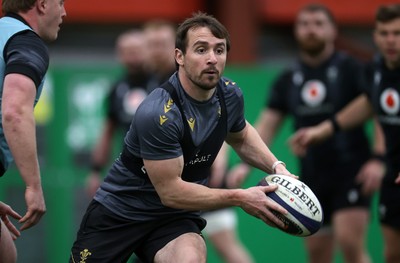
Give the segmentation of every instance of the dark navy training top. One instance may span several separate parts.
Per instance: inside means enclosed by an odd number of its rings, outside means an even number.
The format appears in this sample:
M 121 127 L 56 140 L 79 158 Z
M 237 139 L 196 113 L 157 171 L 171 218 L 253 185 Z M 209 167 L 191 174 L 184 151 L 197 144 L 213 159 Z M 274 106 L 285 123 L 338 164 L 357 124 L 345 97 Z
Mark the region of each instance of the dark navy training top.
M 182 176 L 183 180 L 200 184 L 207 185 L 211 166 L 228 132 L 239 132 L 245 127 L 244 108 L 242 93 L 238 86 L 230 80 L 223 78 L 219 81 L 215 94 L 208 101 L 202 102 L 197 101 L 188 96 L 183 89 L 176 73 L 169 79 L 169 83 L 155 90 L 147 96 L 138 109 L 130 129 L 125 138 L 125 145 L 123 153 L 113 164 L 104 181 L 95 196 L 96 200 L 118 215 L 127 218 L 135 220 L 144 220 L 157 219 L 161 216 L 167 216 L 173 214 L 180 214 L 199 215 L 199 211 L 187 211 L 166 207 L 162 204 L 143 167 L 143 159 L 152 160 L 163 160 L 183 156 L 185 165 Z

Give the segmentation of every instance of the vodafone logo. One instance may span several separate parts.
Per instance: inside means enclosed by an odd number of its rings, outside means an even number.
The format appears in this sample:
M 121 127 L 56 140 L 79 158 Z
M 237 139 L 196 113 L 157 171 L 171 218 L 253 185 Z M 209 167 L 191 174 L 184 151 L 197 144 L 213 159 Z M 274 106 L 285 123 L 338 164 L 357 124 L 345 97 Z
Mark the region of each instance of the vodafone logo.
M 380 99 L 380 103 L 382 108 L 387 114 L 391 115 L 395 115 L 399 113 L 400 105 L 400 99 L 399 92 L 396 90 L 392 88 L 386 88 L 381 95 Z
M 326 96 L 326 88 L 323 82 L 322 82 L 318 80 L 310 80 L 305 83 L 302 89 L 301 94 L 302 99 L 305 103 L 307 105 L 311 107 L 315 107 L 320 105 L 324 100 Z

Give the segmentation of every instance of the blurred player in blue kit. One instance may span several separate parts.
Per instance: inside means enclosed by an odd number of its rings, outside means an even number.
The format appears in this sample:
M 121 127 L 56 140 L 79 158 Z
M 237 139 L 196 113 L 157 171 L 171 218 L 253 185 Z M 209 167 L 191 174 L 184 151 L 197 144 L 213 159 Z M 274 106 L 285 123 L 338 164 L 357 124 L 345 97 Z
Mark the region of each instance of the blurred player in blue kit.
M 20 235 L 19 231 L 9 220 L 8 215 L 18 220 L 22 225 L 20 230 L 25 230 L 37 224 L 45 213 L 46 207 L 42 188 L 39 164 L 37 155 L 35 122 L 33 110 L 40 97 L 49 63 L 48 49 L 45 43 L 57 40 L 59 30 L 66 13 L 63 0 L 2 0 L 2 6 L 3 16 L 0 20 L 0 43 L 1 51 L 0 70 L 1 102 L 0 121 L 0 176 L 4 175 L 10 166 L 14 162 L 26 186 L 25 195 L 25 200 L 27 208 L 26 214 L 22 217 L 9 206 L 0 201 L 0 263 L 12 263 L 17 261 L 17 252 L 13 240 Z
M 369 256 L 364 246 L 366 232 L 369 220 L 370 197 L 379 187 L 384 167 L 380 159 L 372 157 L 367 137 L 362 127 L 352 131 L 339 133 L 322 144 L 311 148 L 300 160 L 300 178 L 311 188 L 318 198 L 324 211 L 324 226 L 319 232 L 305 239 L 306 248 L 308 253 L 309 261 L 313 263 L 332 262 L 336 245 L 338 245 L 346 263 L 369 263 Z M 273 86 L 265 108 L 261 113 L 257 122 L 256 128 L 265 142 L 269 145 L 278 131 L 286 116 L 293 116 L 295 130 L 317 124 L 323 120 L 331 117 L 353 99 L 360 94 L 362 86 L 362 67 L 360 63 L 345 53 L 337 51 L 334 44 L 337 33 L 334 17 L 330 10 L 323 5 L 317 4 L 309 4 L 300 9 L 295 20 L 294 33 L 299 49 L 299 58 L 293 64 L 278 77 Z M 376 143 L 377 153 L 383 153 L 382 136 L 378 129 Z M 245 163 L 237 167 L 246 172 Z
M 291 139 L 291 144 L 295 152 L 300 155 L 305 153 L 310 145 L 321 143 L 329 138 L 343 131 L 354 130 L 375 114 L 383 130 L 386 150 L 385 157 L 386 171 L 380 191 L 379 206 L 380 221 L 385 244 L 384 248 L 385 262 L 390 263 L 400 263 L 400 153 L 400 36 L 400 3 L 379 7 L 376 13 L 375 24 L 373 35 L 374 41 L 379 51 L 379 55 L 366 67 L 365 74 L 367 80 L 364 86 L 364 93 L 357 97 L 345 108 L 338 113 L 334 117 L 315 126 L 299 130 Z M 345 165 L 341 170 L 346 170 Z
M 164 84 L 149 94 L 139 107 L 129 131 L 124 140 L 124 148 L 120 156 L 113 164 L 85 214 L 71 250 L 70 262 L 125 262 L 133 252 L 144 262 L 206 262 L 206 247 L 201 232 L 207 222 L 200 217 L 200 211 L 236 206 L 270 225 L 283 227 L 283 223 L 271 213 L 271 209 L 286 214 L 286 210 L 266 198 L 265 193 L 276 190 L 277 186 L 253 187 L 246 189 L 224 189 L 207 187 L 211 166 L 225 139 L 245 161 L 267 173 L 279 173 L 292 176 L 286 168 L 283 162 L 279 161 L 262 141 L 257 132 L 244 118 L 243 98 L 241 90 L 230 80 L 222 77 L 230 47 L 229 35 L 224 26 L 211 16 L 198 12 L 179 26 L 176 39 L 175 58 L 179 70 Z

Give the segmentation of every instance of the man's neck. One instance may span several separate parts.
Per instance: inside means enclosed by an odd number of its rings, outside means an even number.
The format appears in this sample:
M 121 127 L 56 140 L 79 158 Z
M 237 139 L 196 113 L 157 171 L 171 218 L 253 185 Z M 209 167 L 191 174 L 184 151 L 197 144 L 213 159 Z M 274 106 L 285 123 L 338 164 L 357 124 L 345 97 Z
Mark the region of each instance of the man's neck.
M 314 55 L 312 55 L 303 51 L 300 51 L 300 57 L 303 62 L 307 65 L 312 67 L 316 67 L 320 65 L 331 57 L 335 50 L 333 45 L 328 45 L 323 51 L 318 54 Z

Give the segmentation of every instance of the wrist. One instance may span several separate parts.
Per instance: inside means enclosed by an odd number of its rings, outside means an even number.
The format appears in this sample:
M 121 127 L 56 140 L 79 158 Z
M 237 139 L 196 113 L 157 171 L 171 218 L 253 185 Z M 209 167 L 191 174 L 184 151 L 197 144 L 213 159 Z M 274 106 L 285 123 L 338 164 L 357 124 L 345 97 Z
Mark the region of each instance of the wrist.
M 372 153 L 370 158 L 376 160 L 383 162 L 385 161 L 385 156 L 384 154 L 376 153 Z
M 338 122 L 337 121 L 336 116 L 334 116 L 329 119 L 331 123 L 333 131 L 333 133 L 337 133 L 337 132 L 341 131 L 341 128 Z
M 280 165 L 281 165 L 286 168 L 286 164 L 282 161 L 276 160 L 278 161 L 275 161 L 272 165 L 271 169 L 273 174 L 276 174 L 277 166 Z

